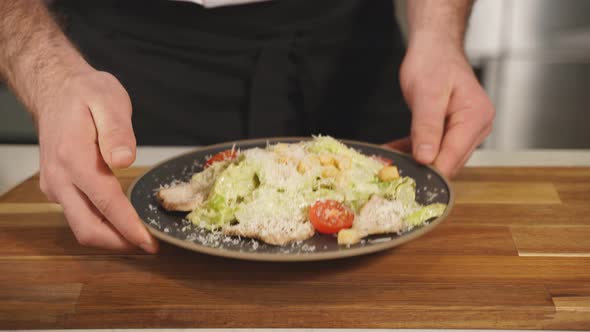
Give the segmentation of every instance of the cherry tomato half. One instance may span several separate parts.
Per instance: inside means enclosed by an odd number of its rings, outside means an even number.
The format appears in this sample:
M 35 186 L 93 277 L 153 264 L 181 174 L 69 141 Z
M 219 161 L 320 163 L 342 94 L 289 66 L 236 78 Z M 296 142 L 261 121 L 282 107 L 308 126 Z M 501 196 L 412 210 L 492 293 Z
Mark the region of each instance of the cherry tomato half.
M 228 160 L 232 160 L 236 158 L 238 154 L 236 150 L 234 149 L 230 149 L 232 150 L 226 150 L 218 153 L 214 155 L 205 162 L 204 168 L 207 168 L 216 162 Z
M 375 160 L 379 161 L 380 162 L 386 166 L 392 165 L 393 163 L 394 162 L 390 159 L 382 156 L 376 155 L 371 155 L 370 157 Z
M 342 204 L 333 200 L 322 200 L 314 203 L 309 210 L 309 218 L 313 226 L 319 233 L 326 234 L 333 234 L 338 232 L 343 229 L 352 227 L 354 219 L 354 214 Z

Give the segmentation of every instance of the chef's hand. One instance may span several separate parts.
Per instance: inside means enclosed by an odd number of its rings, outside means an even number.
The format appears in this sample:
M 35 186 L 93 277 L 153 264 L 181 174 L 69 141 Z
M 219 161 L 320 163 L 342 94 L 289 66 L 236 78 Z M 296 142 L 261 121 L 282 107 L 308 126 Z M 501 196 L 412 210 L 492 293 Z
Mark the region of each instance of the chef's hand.
M 79 243 L 113 250 L 128 250 L 138 246 L 150 253 L 155 253 L 158 249 L 157 243 L 142 224 L 137 214 L 124 194 L 120 185 L 110 169 L 128 167 L 134 161 L 136 144 L 131 121 L 132 110 L 129 96 L 116 78 L 110 74 L 91 69 L 69 75 L 55 83 L 55 92 L 51 98 L 47 98 L 35 114 L 39 133 L 41 167 L 40 180 L 41 189 L 49 199 L 62 205 L 68 222 Z
M 416 160 L 424 164 L 434 164 L 445 176 L 453 177 L 467 161 L 474 150 L 490 133 L 495 112 L 494 108 L 486 94 L 478 82 L 461 48 L 439 38 L 416 37 L 410 44 L 400 71 L 401 86 L 406 100 L 412 112 L 411 137 L 389 143 L 391 147 L 400 149 L 409 148 Z

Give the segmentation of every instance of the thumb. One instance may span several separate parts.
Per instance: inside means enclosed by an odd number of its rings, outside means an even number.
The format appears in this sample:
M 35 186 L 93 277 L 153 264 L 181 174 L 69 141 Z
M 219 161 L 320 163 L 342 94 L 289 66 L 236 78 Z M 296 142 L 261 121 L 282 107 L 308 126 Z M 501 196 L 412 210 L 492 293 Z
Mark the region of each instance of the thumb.
M 107 101 L 104 100 L 90 104 L 90 110 L 94 120 L 97 131 L 99 148 L 102 156 L 107 165 L 112 169 L 129 167 L 134 162 L 136 155 L 136 141 L 132 127 L 131 114 L 131 103 L 127 94 L 125 92 L 123 96 L 113 96 Z
M 419 162 L 425 164 L 429 164 L 433 162 L 437 156 L 439 151 L 444 130 L 445 122 L 445 116 L 450 96 L 441 89 L 441 93 L 423 93 L 416 91 L 410 103 L 410 107 L 412 111 L 411 140 L 412 144 L 412 152 L 415 159 Z

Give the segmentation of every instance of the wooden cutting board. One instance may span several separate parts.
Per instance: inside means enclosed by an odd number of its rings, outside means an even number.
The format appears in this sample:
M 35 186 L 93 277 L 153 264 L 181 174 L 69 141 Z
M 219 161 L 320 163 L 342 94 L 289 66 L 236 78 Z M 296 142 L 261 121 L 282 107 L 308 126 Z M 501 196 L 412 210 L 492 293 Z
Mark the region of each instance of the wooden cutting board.
M 0 328 L 66 328 L 201 327 L 362 328 L 483 328 L 506 329 L 590 329 L 590 168 L 467 168 L 453 182 L 457 192 L 456 206 L 447 221 L 426 236 L 401 247 L 374 255 L 336 261 L 288 264 L 246 262 L 206 256 L 164 245 L 159 255 L 151 256 L 138 252 L 123 254 L 79 246 L 67 226 L 59 206 L 48 203 L 38 188 L 38 177 L 33 177 L 0 198 Z M 125 188 L 144 170 L 136 168 L 116 173 Z

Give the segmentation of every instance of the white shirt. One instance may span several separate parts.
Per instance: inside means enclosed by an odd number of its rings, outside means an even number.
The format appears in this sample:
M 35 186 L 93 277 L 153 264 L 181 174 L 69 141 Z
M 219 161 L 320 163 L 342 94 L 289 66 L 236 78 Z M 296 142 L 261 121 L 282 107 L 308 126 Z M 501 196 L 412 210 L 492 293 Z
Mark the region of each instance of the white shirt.
M 201 5 L 207 8 L 211 8 L 223 6 L 227 6 L 243 4 L 250 3 L 266 1 L 270 1 L 268 0 L 176 0 L 179 1 L 184 1 L 196 3 Z

